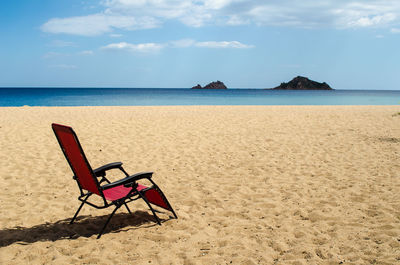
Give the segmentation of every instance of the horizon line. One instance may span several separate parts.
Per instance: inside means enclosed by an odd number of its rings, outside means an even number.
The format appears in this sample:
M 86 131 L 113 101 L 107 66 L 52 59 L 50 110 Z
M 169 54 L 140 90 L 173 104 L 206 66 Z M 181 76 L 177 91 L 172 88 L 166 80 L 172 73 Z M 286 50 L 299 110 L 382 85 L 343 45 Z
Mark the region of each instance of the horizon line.
M 41 89 L 39 88 L 46 89 L 186 89 L 191 90 L 191 87 L 119 87 L 103 86 L 99 87 L 95 86 L 41 86 L 0 86 L 0 89 L 8 89 L 6 88 L 15 89 Z M 233 88 L 221 89 L 193 89 L 196 90 L 252 90 L 274 90 L 274 88 L 253 88 L 249 87 L 245 88 L 231 87 Z M 400 89 L 373 89 L 351 88 L 352 89 L 344 88 L 333 88 L 325 91 L 340 90 L 358 90 L 379 91 L 399 91 Z M 313 89 L 306 89 L 302 90 L 292 89 L 277 89 L 275 90 L 292 91 L 314 91 Z M 315 91 L 323 91 L 317 89 Z

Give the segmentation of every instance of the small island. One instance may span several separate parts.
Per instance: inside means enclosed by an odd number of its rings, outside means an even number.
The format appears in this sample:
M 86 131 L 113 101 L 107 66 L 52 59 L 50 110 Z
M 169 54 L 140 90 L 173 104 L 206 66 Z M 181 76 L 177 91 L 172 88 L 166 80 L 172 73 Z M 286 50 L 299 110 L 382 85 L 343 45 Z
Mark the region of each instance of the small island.
M 325 82 L 321 83 L 308 79 L 307 77 L 297 76 L 287 83 L 283 82 L 278 86 L 271 89 L 284 90 L 332 90 L 332 88 L 326 83 Z
M 217 82 L 212 82 L 207 85 L 203 87 L 199 84 L 191 88 L 194 89 L 227 89 L 227 88 L 224 83 L 220 81 L 215 81 Z

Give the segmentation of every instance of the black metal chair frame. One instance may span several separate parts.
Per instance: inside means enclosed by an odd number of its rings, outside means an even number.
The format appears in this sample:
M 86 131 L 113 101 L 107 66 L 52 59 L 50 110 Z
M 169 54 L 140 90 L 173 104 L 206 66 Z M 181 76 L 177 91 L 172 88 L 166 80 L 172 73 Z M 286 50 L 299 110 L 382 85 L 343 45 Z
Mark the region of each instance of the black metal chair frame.
M 69 164 L 74 174 L 73 179 L 75 179 L 77 183 L 81 193 L 77 200 L 82 202 L 70 222 L 72 225 L 83 206 L 87 204 L 97 209 L 103 209 L 114 205 L 115 207 L 105 223 L 97 237 L 99 239 L 110 221 L 117 210 L 124 204 L 129 213 L 132 213 L 127 204 L 128 203 L 142 198 L 151 211 L 157 224 L 161 225 L 161 221 L 157 215 L 155 210 L 145 195 L 146 191 L 153 189 L 157 191 L 176 219 L 177 219 L 177 216 L 166 197 L 156 183 L 151 179 L 153 172 L 143 172 L 132 175 L 129 175 L 122 166 L 122 162 L 118 162 L 110 163 L 93 170 L 92 169 L 87 159 L 77 136 L 71 127 L 72 133 L 79 148 L 79 150 L 97 186 L 97 188 L 100 194 L 98 194 L 103 200 L 103 204 L 100 205 L 87 201 L 94 193 L 83 189 L 80 184 L 75 171 L 60 140 L 53 126 L 54 132 L 65 157 Z M 108 202 L 103 193 L 103 191 L 114 187 L 121 186 L 133 188 L 126 196 L 114 201 Z M 126 177 L 117 181 L 111 182 L 106 177 L 106 172 L 113 169 L 120 169 Z M 146 179 L 153 185 L 139 191 L 137 180 Z M 104 181 L 108 184 L 101 185 Z

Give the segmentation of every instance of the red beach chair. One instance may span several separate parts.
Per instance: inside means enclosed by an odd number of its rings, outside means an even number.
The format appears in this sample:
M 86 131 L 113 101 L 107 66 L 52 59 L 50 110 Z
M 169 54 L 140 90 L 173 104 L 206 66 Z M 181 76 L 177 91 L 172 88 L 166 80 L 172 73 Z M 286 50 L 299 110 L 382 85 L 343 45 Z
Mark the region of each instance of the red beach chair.
M 78 199 L 82 202 L 77 211 L 70 222 L 72 225 L 83 205 L 87 204 L 98 209 L 106 208 L 111 206 L 115 206 L 113 211 L 102 228 L 97 238 L 100 238 L 109 222 L 117 210 L 124 204 L 130 214 L 131 212 L 126 203 L 134 201 L 140 198 L 144 200 L 152 212 L 157 223 L 161 225 L 160 219 L 158 218 L 152 205 L 160 207 L 172 212 L 175 218 L 178 218 L 162 191 L 151 179 L 153 172 L 144 172 L 130 175 L 123 169 L 121 161 L 108 164 L 93 170 L 90 165 L 85 155 L 78 139 L 72 128 L 67 126 L 56 124 L 52 124 L 52 128 L 63 152 L 74 174 L 73 178 L 76 180 L 81 193 Z M 106 171 L 119 168 L 127 177 L 111 183 L 106 177 Z M 102 197 L 102 203 L 99 205 L 87 200 L 93 195 Z M 140 184 L 136 181 L 146 178 L 152 185 L 148 187 Z

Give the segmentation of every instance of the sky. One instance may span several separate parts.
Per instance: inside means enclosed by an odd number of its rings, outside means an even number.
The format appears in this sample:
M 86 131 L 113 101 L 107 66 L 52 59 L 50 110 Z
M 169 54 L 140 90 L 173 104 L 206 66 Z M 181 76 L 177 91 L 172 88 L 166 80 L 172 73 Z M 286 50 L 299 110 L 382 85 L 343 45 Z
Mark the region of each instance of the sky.
M 230 88 L 272 88 L 299 75 L 321 82 L 326 82 L 335 89 L 363 89 L 400 90 L 400 0 L 392 0 L 183 0 L 14 0 L 0 2 L 0 87 L 118 87 L 159 88 L 188 88 L 198 84 L 205 85 L 212 81 L 221 80 Z

